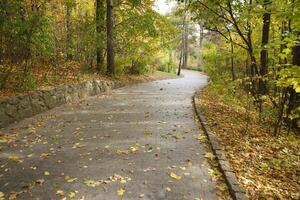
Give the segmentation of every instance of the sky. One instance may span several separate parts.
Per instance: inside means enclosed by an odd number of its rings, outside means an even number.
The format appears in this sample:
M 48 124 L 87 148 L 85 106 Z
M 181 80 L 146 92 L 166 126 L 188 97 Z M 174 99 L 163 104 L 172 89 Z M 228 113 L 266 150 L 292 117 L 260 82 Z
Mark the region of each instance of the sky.
M 155 4 L 154 9 L 158 12 L 162 14 L 165 14 L 171 12 L 172 7 L 176 4 L 176 1 L 171 1 L 167 0 L 169 1 L 163 0 L 155 0 Z

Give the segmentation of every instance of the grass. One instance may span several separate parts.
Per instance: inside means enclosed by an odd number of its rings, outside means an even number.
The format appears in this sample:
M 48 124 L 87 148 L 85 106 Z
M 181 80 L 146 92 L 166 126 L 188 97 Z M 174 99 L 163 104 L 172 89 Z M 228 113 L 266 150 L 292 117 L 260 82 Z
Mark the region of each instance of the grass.
M 154 71 L 154 76 L 160 77 L 163 78 L 174 78 L 183 77 L 182 73 L 179 77 L 177 74 L 173 73 L 166 72 L 160 71 L 156 71 L 155 73 Z

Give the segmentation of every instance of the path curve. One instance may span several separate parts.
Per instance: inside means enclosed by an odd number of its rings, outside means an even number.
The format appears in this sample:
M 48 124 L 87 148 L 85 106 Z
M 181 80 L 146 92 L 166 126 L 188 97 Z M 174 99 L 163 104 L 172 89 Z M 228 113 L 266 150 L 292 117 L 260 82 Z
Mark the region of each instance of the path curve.
M 24 191 L 18 195 L 18 199 L 61 199 L 65 196 L 70 199 L 68 195 L 75 196 L 75 200 L 83 196 L 85 200 L 141 199 L 158 200 L 174 200 L 217 199 L 214 183 L 208 174 L 209 166 L 205 161 L 204 155 L 209 149 L 205 143 L 200 143 L 196 138 L 201 131 L 195 118 L 191 97 L 198 88 L 205 85 L 207 81 L 207 77 L 197 72 L 183 70 L 184 78 L 157 81 L 126 87 L 111 91 L 104 95 L 90 98 L 78 104 L 65 105 L 21 122 L 4 130 L 19 132 L 23 135 L 17 142 L 8 146 L 1 146 L 0 157 L 0 191 L 7 194 L 13 191 L 17 192 Z

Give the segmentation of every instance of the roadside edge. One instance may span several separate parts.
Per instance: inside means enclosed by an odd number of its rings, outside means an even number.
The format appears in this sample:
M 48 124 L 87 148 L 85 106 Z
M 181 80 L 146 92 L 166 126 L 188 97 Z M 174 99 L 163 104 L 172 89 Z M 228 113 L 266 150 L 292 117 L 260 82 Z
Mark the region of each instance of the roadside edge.
M 240 185 L 233 170 L 225 156 L 224 148 L 220 145 L 216 137 L 212 132 L 209 127 L 205 116 L 200 106 L 197 102 L 199 102 L 200 90 L 196 91 L 193 97 L 193 101 L 194 107 L 196 114 L 207 137 L 210 145 L 215 156 L 219 167 L 222 174 L 229 189 L 230 194 L 233 199 L 236 200 L 245 200 L 249 199 L 246 196 L 245 191 Z

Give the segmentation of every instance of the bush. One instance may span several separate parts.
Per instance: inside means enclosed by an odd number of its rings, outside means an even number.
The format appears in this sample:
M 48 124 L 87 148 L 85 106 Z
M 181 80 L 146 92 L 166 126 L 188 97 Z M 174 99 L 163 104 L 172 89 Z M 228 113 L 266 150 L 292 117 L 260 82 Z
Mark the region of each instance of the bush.
M 148 63 L 146 59 L 139 59 L 141 60 L 133 61 L 131 66 L 127 69 L 127 73 L 134 74 L 144 74 L 148 72 L 149 71 L 149 67 Z
M 209 75 L 213 82 L 214 81 L 223 80 L 227 80 L 231 77 L 230 76 L 225 68 L 228 68 L 227 64 L 227 60 L 230 58 L 226 56 L 227 55 L 218 50 L 216 45 L 210 42 L 206 42 L 204 46 L 204 50 L 202 54 L 203 63 L 204 71 Z
M 29 73 L 25 73 L 27 74 L 22 74 L 19 76 L 19 80 L 16 82 L 19 84 L 16 88 L 17 93 L 18 92 L 22 92 L 30 90 L 32 90 L 36 89 L 37 86 L 36 81 L 33 76 Z

